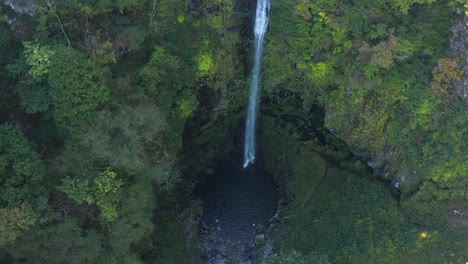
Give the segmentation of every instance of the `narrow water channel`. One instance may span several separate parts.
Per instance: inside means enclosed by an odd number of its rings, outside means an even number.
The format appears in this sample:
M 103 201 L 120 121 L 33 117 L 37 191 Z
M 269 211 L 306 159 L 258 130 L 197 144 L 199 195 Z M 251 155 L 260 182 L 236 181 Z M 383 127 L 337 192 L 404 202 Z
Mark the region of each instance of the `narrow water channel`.
M 262 169 L 257 166 L 243 169 L 240 161 L 227 161 L 219 164 L 214 173 L 206 176 L 206 180 L 199 184 L 197 192 L 204 201 L 204 213 L 202 217 L 200 232 L 202 252 L 205 263 L 252 263 L 249 257 L 255 246 L 255 234 L 261 234 L 267 220 L 275 215 L 277 208 L 277 191 L 274 183 Z

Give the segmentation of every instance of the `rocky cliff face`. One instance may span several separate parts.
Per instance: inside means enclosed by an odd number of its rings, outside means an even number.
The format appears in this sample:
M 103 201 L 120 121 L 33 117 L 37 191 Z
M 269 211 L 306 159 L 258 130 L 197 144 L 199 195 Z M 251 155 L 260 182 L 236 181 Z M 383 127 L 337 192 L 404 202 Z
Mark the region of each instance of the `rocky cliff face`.
M 6 20 L 10 28 L 15 34 L 18 39 L 22 41 L 29 40 L 32 36 L 32 32 L 34 27 L 31 23 L 31 18 L 37 13 L 38 7 L 34 0 L 4 0 L 0 5 L 0 10 L 6 14 Z
M 468 19 L 463 19 L 455 22 L 452 27 L 452 31 L 453 35 L 450 41 L 450 49 L 454 57 L 459 58 L 460 65 L 464 72 L 464 74 L 461 80 L 455 82 L 454 89 L 459 97 L 467 104 L 468 102 Z
M 33 16 L 37 11 L 38 7 L 34 0 L 4 0 L 3 2 L 4 4 L 9 6 L 10 7 L 16 12 L 20 14 L 26 14 L 30 16 Z

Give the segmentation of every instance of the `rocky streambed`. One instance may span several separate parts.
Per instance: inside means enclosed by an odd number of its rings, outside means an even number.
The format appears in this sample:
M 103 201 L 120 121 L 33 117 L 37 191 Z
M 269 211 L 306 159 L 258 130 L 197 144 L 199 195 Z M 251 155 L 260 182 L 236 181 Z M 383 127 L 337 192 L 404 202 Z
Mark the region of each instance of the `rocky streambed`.
M 205 171 L 204 180 L 198 186 L 196 192 L 204 202 L 204 212 L 199 223 L 199 233 L 201 253 L 203 262 L 211 264 L 230 263 L 261 263 L 271 250 L 271 245 L 274 239 L 280 219 L 279 212 L 284 200 L 280 199 L 279 189 L 268 175 L 264 172 L 260 166 L 243 169 L 241 161 L 229 160 L 220 163 L 216 168 L 212 168 Z

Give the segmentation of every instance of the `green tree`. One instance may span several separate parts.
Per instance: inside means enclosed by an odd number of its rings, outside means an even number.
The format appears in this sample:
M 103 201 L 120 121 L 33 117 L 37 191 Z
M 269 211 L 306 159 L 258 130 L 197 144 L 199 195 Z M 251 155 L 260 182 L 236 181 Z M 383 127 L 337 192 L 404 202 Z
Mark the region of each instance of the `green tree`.
M 120 216 L 110 228 L 110 245 L 114 258 L 117 263 L 130 263 L 141 264 L 142 260 L 138 257 L 145 253 L 150 247 L 155 231 L 166 232 L 162 230 L 157 230 L 152 220 L 156 204 L 152 182 L 153 174 L 146 173 L 139 175 L 135 182 L 124 191 L 123 196 L 127 198 L 121 202 Z M 162 169 L 159 173 L 163 173 Z
M 128 180 L 130 184 L 139 178 L 142 174 L 150 176 L 152 182 L 158 186 L 170 189 L 176 181 L 177 177 L 171 173 L 172 168 L 171 157 L 164 143 L 164 131 L 166 127 L 166 123 L 157 106 L 148 102 L 140 102 L 135 106 L 124 106 L 114 111 L 96 118 L 93 125 L 83 130 L 75 144 L 67 148 L 55 166 L 56 174 L 67 176 L 63 180 L 60 189 L 79 204 L 84 203 L 97 205 L 101 212 L 100 218 L 104 222 L 113 222 L 118 216 L 117 208 L 121 200 L 119 189 L 128 189 L 122 186 L 124 178 Z M 112 166 L 112 170 L 101 171 L 103 166 Z M 115 176 L 118 171 L 120 177 Z
M 36 216 L 34 212 L 28 204 L 24 203 L 17 207 L 5 207 L 0 208 L 0 246 L 13 243 L 17 238 L 30 229 L 36 222 Z
M 84 54 L 69 47 L 61 46 L 56 46 L 53 50 L 53 56 L 50 57 L 50 66 L 47 81 L 50 87 L 50 101 L 53 107 L 52 114 L 59 126 L 68 133 L 76 135 L 78 129 L 87 124 L 93 119 L 99 111 L 104 109 L 107 104 L 110 100 L 111 92 L 108 84 L 109 80 L 110 74 L 108 69 L 99 65 L 84 55 Z
M 48 46 L 30 42 L 26 41 L 28 42 L 23 42 L 25 59 L 27 64 L 30 68 L 28 72 L 29 74 L 34 80 L 39 81 L 43 80 L 49 70 L 50 64 L 50 58 L 55 52 Z
M 91 183 L 87 180 L 75 179 L 68 177 L 62 180 L 62 186 L 59 188 L 80 205 L 84 202 L 91 204 L 96 204 L 100 210 L 100 218 L 103 223 L 112 223 L 118 216 L 118 201 L 119 203 L 118 193 L 123 183 L 122 179 L 117 178 L 117 174 L 108 167 L 106 170 L 98 174 Z
M 149 61 L 140 69 L 139 74 L 145 87 L 149 95 L 156 95 L 156 98 L 160 100 L 160 104 L 162 107 L 170 109 L 172 107 L 173 99 L 176 95 L 178 91 L 176 87 L 180 85 L 180 80 L 174 80 L 174 78 L 181 69 L 181 59 L 168 53 L 167 50 L 157 45 L 152 53 Z
M 415 4 L 419 4 L 432 3 L 437 1 L 435 0 L 396 0 L 398 1 L 393 1 L 392 4 L 393 6 L 398 8 L 402 13 L 407 14 L 410 8 Z
M 79 135 L 79 139 L 74 144 L 67 147 L 53 165 L 54 171 L 58 174 L 76 179 L 87 180 L 90 184 L 98 173 L 102 172 L 102 168 L 110 166 L 123 177 L 132 177 L 146 171 L 158 171 L 164 160 L 170 156 L 164 142 L 166 122 L 157 106 L 148 102 L 140 102 L 134 106 L 124 106 L 109 113 L 100 116 L 95 119 L 91 126 L 86 127 Z M 168 178 L 154 178 L 155 182 L 171 182 L 169 175 Z M 158 175 L 156 172 L 151 175 Z
M 10 27 L 7 22 L 6 16 L 0 14 L 0 66 L 2 68 L 8 64 L 13 62 L 17 56 L 18 53 L 21 47 L 21 43 L 15 38 L 13 33 L 10 29 Z M 0 70 L 0 91 L 7 88 L 9 83 L 11 82 L 12 76 L 8 72 L 10 71 Z
M 46 194 L 45 171 L 44 165 L 40 159 L 39 154 L 35 152 L 32 146 L 23 135 L 19 126 L 7 124 L 2 124 L 0 127 L 0 204 L 11 206 L 18 206 L 24 202 L 29 201 L 36 197 Z
M 453 91 L 450 91 L 454 82 L 461 80 L 463 75 L 463 71 L 459 65 L 457 59 L 453 58 L 440 58 L 435 66 L 432 71 L 433 76 L 433 80 L 431 84 L 431 87 L 436 95 L 445 95 L 453 93 Z
M 40 113 L 47 112 L 50 108 L 50 103 L 49 88 L 47 85 L 39 84 L 31 84 L 24 81 L 19 81 L 16 85 L 15 89 L 18 94 L 20 98 L 20 104 L 24 109 L 25 113 Z
M 84 230 L 78 226 L 77 221 L 70 217 L 65 217 L 60 223 L 40 227 L 36 227 L 26 234 L 16 240 L 14 244 L 6 248 L 7 252 L 18 259 L 26 259 L 27 263 L 36 264 L 48 263 L 53 264 L 59 264 L 68 263 L 72 264 L 93 263 L 104 263 L 100 258 L 103 251 L 101 237 L 92 229 Z

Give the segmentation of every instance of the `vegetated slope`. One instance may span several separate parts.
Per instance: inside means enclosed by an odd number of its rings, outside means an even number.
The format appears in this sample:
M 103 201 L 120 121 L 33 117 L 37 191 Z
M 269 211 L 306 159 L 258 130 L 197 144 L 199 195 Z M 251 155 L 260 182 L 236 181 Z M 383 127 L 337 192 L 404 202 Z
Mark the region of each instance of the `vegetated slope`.
M 198 171 L 218 154 L 225 139 L 237 132 L 246 106 L 251 44 L 251 4 L 247 1 L 46 1 L 37 1 L 37 10 L 29 2 L 1 4 L 0 31 L 0 134 L 0 182 L 2 191 L 0 203 L 0 261 L 8 263 L 143 263 L 194 263 L 196 259 L 196 237 L 186 233 L 194 228 L 187 219 L 196 213 L 189 207 L 194 178 L 180 173 Z M 271 23 L 267 38 L 262 86 L 269 98 L 286 90 L 299 97 L 306 112 L 315 103 L 325 108 L 325 126 L 371 166 L 378 177 L 398 183 L 403 195 L 401 205 L 411 221 L 423 225 L 433 224 L 435 214 L 448 222 L 453 229 L 466 232 L 466 216 L 467 158 L 466 149 L 467 107 L 452 83 L 460 84 L 466 76 L 459 65 L 465 53 L 451 54 L 448 47 L 452 17 L 463 20 L 464 6 L 458 1 L 301 1 L 296 3 L 278 0 L 272 3 Z M 356 259 L 363 254 L 361 248 L 353 248 L 353 257 L 335 259 Z M 303 240 L 298 238 L 292 245 L 300 251 Z M 324 187 L 335 178 L 326 176 L 321 182 Z M 385 211 L 400 221 L 393 209 L 385 207 Z M 316 212 L 307 209 L 309 217 L 297 219 L 311 219 Z M 364 219 L 362 225 L 381 223 Z M 290 106 L 289 113 L 296 114 L 300 110 Z M 306 197 L 310 192 L 301 188 L 300 193 Z M 19 4 L 31 5 L 25 9 L 17 8 Z M 383 232 L 392 242 L 391 232 Z M 314 197 L 324 199 L 318 191 Z M 290 96 L 278 98 L 287 102 Z
M 442 246 L 444 239 L 453 242 L 453 247 L 466 245 L 466 211 L 468 178 L 468 155 L 466 151 L 468 142 L 468 107 L 462 86 L 466 77 L 465 73 L 466 55 L 460 29 L 452 35 L 451 27 L 466 26 L 465 6 L 459 1 L 302 1 L 291 5 L 288 1 L 277 1 L 273 4 L 265 60 L 264 86 L 269 97 L 280 102 L 290 100 L 284 90 L 300 98 L 305 111 L 310 111 L 316 103 L 324 108 L 324 124 L 327 129 L 345 142 L 351 151 L 366 162 L 373 170 L 374 176 L 385 180 L 401 191 L 400 210 L 410 223 L 439 230 L 437 235 L 452 237 L 437 240 L 436 244 L 441 245 L 437 251 L 425 250 L 415 254 L 422 259 L 432 262 L 450 260 L 451 245 Z M 361 263 L 363 259 L 354 259 L 361 249 L 355 248 L 345 253 L 350 244 L 352 230 L 358 232 L 356 223 L 362 220 L 337 213 L 335 227 L 345 233 L 338 236 L 322 233 L 330 227 L 306 227 L 314 230 L 303 232 L 296 224 L 304 228 L 313 223 L 312 218 L 321 214 L 329 224 L 334 219 L 327 210 L 341 210 L 343 204 L 332 204 L 319 194 L 313 202 L 304 210 L 294 204 L 292 214 L 303 210 L 297 220 L 292 217 L 291 225 L 297 237 L 288 237 L 289 248 L 301 249 L 305 253 L 317 250 L 313 247 L 306 249 L 307 237 L 312 241 L 332 241 L 343 247 L 339 249 L 318 247 L 318 254 L 332 253 L 333 261 Z M 416 255 L 406 255 L 404 248 L 414 248 L 403 240 L 418 244 L 418 239 L 430 237 L 425 232 L 410 238 L 413 231 L 402 226 L 406 238 L 393 237 L 399 226 L 393 232 L 382 234 L 371 232 L 367 238 L 371 241 L 388 241 L 387 245 L 367 245 L 364 255 L 379 254 L 393 247 L 399 253 L 389 254 L 387 262 L 408 261 Z M 304 177 L 303 170 L 297 171 L 297 163 L 293 160 L 308 157 L 286 151 L 288 147 L 299 143 L 283 143 L 273 153 L 291 153 L 284 164 L 289 166 L 288 175 L 299 178 L 290 183 L 294 195 L 302 195 L 305 182 L 295 183 Z M 374 195 L 373 191 L 356 187 L 349 198 L 359 200 L 362 195 Z M 375 229 L 393 230 L 382 220 L 377 220 Z M 455 261 L 462 261 L 468 253 L 459 248 Z M 282 129 L 265 122 L 265 133 Z M 395 215 L 394 221 L 399 222 L 395 206 L 382 210 Z M 304 116 L 299 112 L 288 108 L 283 114 Z M 368 213 L 374 222 L 378 217 L 373 213 Z M 309 180 L 309 188 L 314 188 L 313 180 Z M 357 222 L 352 226 L 345 219 Z M 391 246 L 396 240 L 403 244 Z M 284 258 L 296 256 L 285 253 Z M 386 203 L 384 198 L 375 204 Z M 448 46 L 453 36 L 452 48 Z M 365 202 L 361 209 L 367 211 Z M 315 201 L 318 208 L 312 209 Z M 270 138 L 269 142 L 279 142 Z

